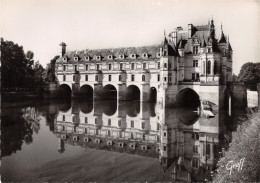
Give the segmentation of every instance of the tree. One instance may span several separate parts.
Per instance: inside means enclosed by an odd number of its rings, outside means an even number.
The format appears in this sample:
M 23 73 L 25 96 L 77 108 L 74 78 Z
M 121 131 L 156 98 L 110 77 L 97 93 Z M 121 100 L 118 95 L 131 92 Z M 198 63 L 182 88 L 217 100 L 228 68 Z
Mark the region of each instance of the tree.
M 19 89 L 34 90 L 36 89 L 37 85 L 42 84 L 43 82 L 41 78 L 41 73 L 42 73 L 44 69 L 43 68 L 38 61 L 34 64 L 34 53 L 30 50 L 25 53 L 22 46 L 15 44 L 11 41 L 5 41 L 1 40 L 1 57 L 2 65 L 1 70 L 2 78 L 2 88 L 11 90 L 15 89 L 15 90 Z
M 55 65 L 56 61 L 59 57 L 60 56 L 56 56 L 49 62 L 51 63 L 47 64 L 47 67 L 45 71 L 44 71 L 42 76 L 44 81 L 47 82 L 56 82 L 57 80 L 55 73 Z
M 255 85 L 260 82 L 260 63 L 256 63 L 248 62 L 242 66 L 239 74 L 237 79 L 238 79 L 239 82 L 243 82 L 247 85 L 257 86 Z

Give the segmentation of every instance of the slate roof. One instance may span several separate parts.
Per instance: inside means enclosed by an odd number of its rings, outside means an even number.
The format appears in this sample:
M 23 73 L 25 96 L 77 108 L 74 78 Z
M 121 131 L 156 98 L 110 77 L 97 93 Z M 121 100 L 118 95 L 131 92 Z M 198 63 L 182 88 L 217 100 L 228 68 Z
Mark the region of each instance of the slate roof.
M 80 61 L 84 61 L 86 56 L 87 57 L 91 58 L 89 59 L 95 61 L 95 56 L 97 56 L 97 55 L 101 56 L 101 61 L 105 61 L 108 60 L 108 56 L 112 54 L 114 61 L 120 61 L 122 60 L 119 56 L 123 54 L 125 59 L 131 59 L 131 54 L 136 54 L 136 59 L 134 60 L 142 60 L 146 59 L 141 56 L 145 53 L 149 54 L 147 59 L 154 59 L 158 58 L 157 54 L 161 52 L 160 51 L 161 45 L 151 45 L 153 46 L 133 47 L 114 48 L 108 49 L 89 49 L 81 51 L 67 51 L 63 57 L 67 58 L 68 61 L 73 60 L 74 60 L 74 56 L 78 56 L 78 60 Z
M 225 36 L 222 30 L 221 33 L 221 37 L 220 35 L 219 43 L 227 43 L 226 37 Z

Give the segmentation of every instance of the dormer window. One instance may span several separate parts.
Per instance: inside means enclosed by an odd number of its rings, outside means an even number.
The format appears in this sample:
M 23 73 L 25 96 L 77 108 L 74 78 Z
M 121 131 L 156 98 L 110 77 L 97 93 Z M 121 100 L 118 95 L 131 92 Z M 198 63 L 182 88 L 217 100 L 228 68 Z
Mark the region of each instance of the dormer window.
M 136 58 L 136 54 L 131 54 L 131 58 L 134 58 L 132 59 Z
M 143 58 L 148 58 L 148 54 L 147 53 L 143 53 L 142 57 L 143 55 Z
M 96 58 L 97 60 L 101 60 L 101 56 L 99 55 L 97 55 Z
M 113 59 L 113 56 L 112 55 L 108 55 L 108 59 L 111 60 Z
M 120 59 L 124 59 L 124 54 L 120 54 L 119 57 Z
M 198 46 L 193 46 L 193 54 L 198 54 Z
M 88 61 L 89 61 L 89 56 L 85 56 L 85 60 Z

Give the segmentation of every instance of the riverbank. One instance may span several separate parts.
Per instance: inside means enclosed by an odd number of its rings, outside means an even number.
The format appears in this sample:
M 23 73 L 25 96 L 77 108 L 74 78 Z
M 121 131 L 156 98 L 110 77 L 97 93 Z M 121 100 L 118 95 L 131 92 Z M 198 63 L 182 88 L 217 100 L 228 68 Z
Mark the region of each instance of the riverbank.
M 223 153 L 223 157 L 218 161 L 217 167 L 216 174 L 212 182 L 259 182 L 260 180 L 260 120 L 260 112 L 256 112 L 250 116 L 248 120 L 244 121 L 238 126 L 237 130 L 237 134 L 234 138 L 232 142 L 231 142 L 227 151 Z

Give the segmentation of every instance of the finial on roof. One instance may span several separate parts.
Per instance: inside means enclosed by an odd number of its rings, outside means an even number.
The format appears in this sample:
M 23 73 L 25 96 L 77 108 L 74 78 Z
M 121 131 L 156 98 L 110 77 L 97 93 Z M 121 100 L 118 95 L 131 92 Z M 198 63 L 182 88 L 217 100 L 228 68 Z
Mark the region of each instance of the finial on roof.
M 166 36 L 166 32 L 164 28 L 164 36 Z
M 222 29 L 222 21 L 221 23 L 221 31 Z

